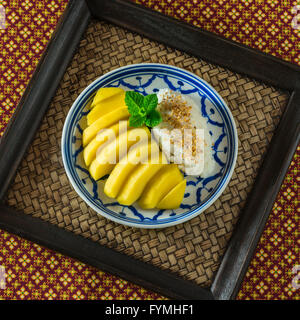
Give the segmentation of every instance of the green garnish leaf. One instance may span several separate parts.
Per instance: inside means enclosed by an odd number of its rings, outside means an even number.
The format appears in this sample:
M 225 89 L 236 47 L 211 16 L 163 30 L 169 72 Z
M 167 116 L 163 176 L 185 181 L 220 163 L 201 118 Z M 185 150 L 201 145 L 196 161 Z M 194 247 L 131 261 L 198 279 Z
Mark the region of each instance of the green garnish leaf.
M 138 115 L 135 116 L 131 115 L 129 119 L 129 125 L 132 127 L 139 127 L 143 125 L 145 123 L 146 117 L 145 117 Z
M 145 109 L 147 114 L 148 114 L 157 107 L 158 103 L 158 99 L 156 94 L 150 94 L 144 97 L 144 109 Z
M 149 127 L 154 127 L 158 125 L 162 121 L 162 117 L 158 110 L 153 109 L 148 115 L 146 119 L 145 124 Z
M 158 104 L 158 99 L 156 94 L 152 94 L 145 96 L 137 92 L 133 91 L 127 91 L 125 95 L 125 102 L 128 108 L 130 115 L 129 121 L 129 125 L 133 127 L 139 127 L 145 124 L 149 127 L 153 127 L 159 124 L 162 120 L 161 114 L 159 112 L 156 108 Z
M 137 115 L 142 115 L 141 112 L 142 111 L 142 113 L 146 113 L 143 111 L 145 110 L 141 110 L 141 106 L 143 106 L 144 97 L 140 93 L 133 91 L 127 91 L 125 95 L 125 102 L 128 108 L 129 113 L 134 116 Z

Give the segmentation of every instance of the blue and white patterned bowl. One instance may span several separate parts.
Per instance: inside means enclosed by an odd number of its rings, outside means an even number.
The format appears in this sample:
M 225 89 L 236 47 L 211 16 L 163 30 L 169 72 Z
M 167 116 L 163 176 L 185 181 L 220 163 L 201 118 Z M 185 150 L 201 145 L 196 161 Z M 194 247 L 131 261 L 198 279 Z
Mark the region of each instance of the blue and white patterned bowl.
M 74 103 L 69 112 L 64 125 L 62 137 L 62 153 L 65 170 L 72 185 L 81 198 L 98 213 L 109 219 L 122 224 L 142 228 L 160 228 L 175 225 L 191 219 L 205 210 L 220 196 L 231 178 L 236 163 L 238 142 L 236 129 L 233 117 L 225 102 L 209 84 L 194 74 L 176 67 L 160 64 L 134 64 L 114 70 L 102 76 L 89 85 L 79 96 Z M 89 174 L 83 160 L 82 133 L 86 123 L 86 116 L 88 112 L 88 104 L 93 98 L 97 90 L 102 87 L 120 87 L 126 90 L 134 90 L 144 94 L 156 93 L 160 88 L 167 88 L 189 96 L 198 104 L 203 116 L 207 119 L 207 123 L 213 144 L 213 152 L 215 164 L 215 169 L 212 175 L 205 179 L 193 176 L 186 176 L 187 185 L 183 201 L 179 209 L 173 210 L 143 210 L 136 204 L 129 206 L 123 206 L 106 196 L 103 191 L 104 180 L 100 180 L 96 182 Z

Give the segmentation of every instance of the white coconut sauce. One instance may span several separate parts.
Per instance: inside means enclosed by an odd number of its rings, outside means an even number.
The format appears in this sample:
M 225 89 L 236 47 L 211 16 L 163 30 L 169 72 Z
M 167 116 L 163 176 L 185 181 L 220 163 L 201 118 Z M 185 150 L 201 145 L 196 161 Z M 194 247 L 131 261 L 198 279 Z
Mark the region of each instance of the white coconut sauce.
M 168 89 L 160 89 L 157 94 L 158 98 L 158 105 L 157 109 L 161 113 L 163 120 L 159 125 L 153 128 L 153 133 L 161 148 L 170 162 L 177 163 L 180 169 L 188 175 L 206 177 L 210 175 L 214 168 L 214 162 L 212 154 L 212 146 L 206 120 L 201 114 L 200 107 L 198 107 L 192 99 L 186 96 Z

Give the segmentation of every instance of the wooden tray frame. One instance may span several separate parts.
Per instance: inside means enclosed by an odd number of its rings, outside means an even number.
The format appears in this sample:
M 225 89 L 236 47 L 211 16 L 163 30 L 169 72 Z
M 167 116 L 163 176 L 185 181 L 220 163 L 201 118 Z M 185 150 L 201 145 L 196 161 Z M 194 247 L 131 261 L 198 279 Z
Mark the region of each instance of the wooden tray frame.
M 173 299 L 234 299 L 238 291 L 278 192 L 300 138 L 300 68 L 294 65 L 235 42 L 229 40 L 124 0 L 71 0 L 16 110 L 0 143 L 0 228 L 92 265 L 102 270 L 118 276 Z M 105 20 L 192 55 L 196 57 L 290 92 L 290 100 L 275 132 L 251 192 L 239 219 L 211 287 L 203 288 L 190 281 L 184 280 L 168 272 L 103 246 L 46 222 L 4 205 L 3 200 L 8 188 L 14 177 L 18 167 L 55 93 L 57 87 L 73 55 L 86 28 L 91 16 Z

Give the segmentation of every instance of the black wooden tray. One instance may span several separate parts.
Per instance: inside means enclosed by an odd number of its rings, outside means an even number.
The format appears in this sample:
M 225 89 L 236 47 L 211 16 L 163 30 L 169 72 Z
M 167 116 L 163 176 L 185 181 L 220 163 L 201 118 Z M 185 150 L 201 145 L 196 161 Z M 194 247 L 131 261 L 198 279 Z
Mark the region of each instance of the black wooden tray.
M 82 1 L 73 0 L 69 4 L 23 97 L 0 142 L 0 198 L 2 203 L 0 207 L 0 228 L 8 231 L 83 261 L 100 269 L 109 272 L 174 299 L 233 299 L 237 293 L 285 174 L 299 141 L 300 131 L 299 126 L 300 110 L 300 68 L 294 65 L 205 31 L 123 0 L 94 0 Z M 257 178 L 236 226 L 218 271 L 210 288 L 203 288 L 190 281 L 185 280 L 165 271 L 62 229 L 40 219 L 34 218 L 3 204 L 3 200 L 30 143 L 55 93 L 57 87 L 74 53 L 91 16 L 113 23 L 176 49 L 270 85 L 289 92 L 290 99 L 270 144 Z

